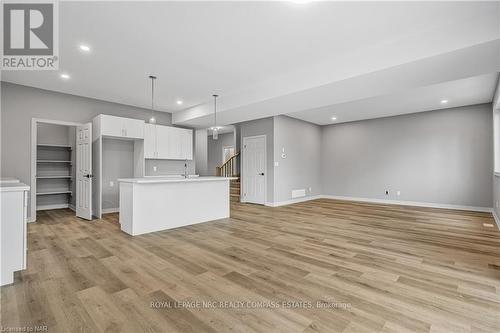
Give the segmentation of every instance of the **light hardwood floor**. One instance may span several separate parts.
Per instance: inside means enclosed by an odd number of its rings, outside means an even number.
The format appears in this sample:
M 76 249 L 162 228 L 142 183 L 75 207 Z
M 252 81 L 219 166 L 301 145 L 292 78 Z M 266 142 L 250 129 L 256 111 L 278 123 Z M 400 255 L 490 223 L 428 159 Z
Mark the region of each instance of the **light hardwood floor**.
M 434 209 L 364 204 L 324 199 L 276 208 L 239 204 L 232 204 L 231 218 L 147 235 L 132 237 L 120 232 L 116 213 L 94 222 L 88 222 L 75 218 L 70 210 L 40 212 L 38 223 L 29 225 L 29 254 L 28 269 L 17 275 L 14 285 L 1 288 L 1 323 L 3 328 L 46 325 L 49 332 L 367 332 L 500 332 L 500 231 L 482 224 L 495 224 L 490 214 Z M 196 301 L 204 301 L 205 308 L 191 307 Z M 249 302 L 244 304 L 215 302 Z

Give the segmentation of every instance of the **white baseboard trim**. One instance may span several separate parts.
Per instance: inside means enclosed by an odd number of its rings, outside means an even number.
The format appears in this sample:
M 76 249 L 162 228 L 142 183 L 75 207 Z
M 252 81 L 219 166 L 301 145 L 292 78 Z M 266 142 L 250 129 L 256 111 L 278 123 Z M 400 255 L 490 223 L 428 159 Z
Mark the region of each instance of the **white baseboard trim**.
M 498 228 L 500 231 L 500 217 L 499 217 L 494 209 L 492 209 L 492 214 Z
M 274 202 L 267 202 L 266 201 L 265 206 L 272 207 L 276 207 L 288 205 L 302 202 L 319 199 L 322 198 L 322 195 L 317 195 L 313 196 L 309 196 L 298 198 L 288 200 L 284 201 Z
M 103 208 L 102 210 L 102 214 L 117 213 L 119 212 L 119 208 Z
M 74 205 L 70 204 L 68 208 L 73 211 L 76 212 L 76 207 Z
M 383 199 L 365 198 L 359 197 L 339 196 L 333 195 L 323 195 L 320 197 L 327 199 L 341 200 L 350 201 L 372 203 L 380 204 L 401 205 L 422 207 L 461 210 L 483 212 L 491 212 L 494 210 L 490 207 L 470 206 L 449 204 L 431 203 L 426 202 L 406 201 L 393 200 Z
M 59 209 L 69 208 L 69 204 L 54 204 L 52 205 L 45 205 L 37 206 L 36 209 L 38 211 L 46 210 Z

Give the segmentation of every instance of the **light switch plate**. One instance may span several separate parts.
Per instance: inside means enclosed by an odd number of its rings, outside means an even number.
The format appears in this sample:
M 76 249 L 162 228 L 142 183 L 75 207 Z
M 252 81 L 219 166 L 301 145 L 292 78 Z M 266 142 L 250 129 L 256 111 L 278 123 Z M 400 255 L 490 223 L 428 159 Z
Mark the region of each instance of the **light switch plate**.
M 153 166 L 153 171 L 156 172 L 157 172 L 157 166 Z
M 274 164 L 275 167 L 278 167 L 279 166 L 279 162 L 277 161 L 275 161 Z

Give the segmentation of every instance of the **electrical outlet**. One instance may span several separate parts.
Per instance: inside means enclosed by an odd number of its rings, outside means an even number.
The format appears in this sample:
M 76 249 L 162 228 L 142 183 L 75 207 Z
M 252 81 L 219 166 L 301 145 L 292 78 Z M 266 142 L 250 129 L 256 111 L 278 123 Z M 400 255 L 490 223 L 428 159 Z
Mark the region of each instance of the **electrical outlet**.
M 278 167 L 279 166 L 279 162 L 277 161 L 275 161 L 274 164 L 275 167 Z
M 114 187 L 114 182 L 112 181 L 110 181 L 109 184 L 110 187 Z
M 312 187 L 309 187 L 309 191 L 311 194 L 312 191 Z
M 499 202 L 497 199 L 496 204 L 496 208 L 499 208 Z
M 398 197 L 399 196 L 401 195 L 401 191 L 397 191 L 396 193 Z
M 385 195 L 389 195 L 389 191 L 387 190 L 385 190 Z
M 153 171 L 156 172 L 157 172 L 157 166 L 153 166 Z

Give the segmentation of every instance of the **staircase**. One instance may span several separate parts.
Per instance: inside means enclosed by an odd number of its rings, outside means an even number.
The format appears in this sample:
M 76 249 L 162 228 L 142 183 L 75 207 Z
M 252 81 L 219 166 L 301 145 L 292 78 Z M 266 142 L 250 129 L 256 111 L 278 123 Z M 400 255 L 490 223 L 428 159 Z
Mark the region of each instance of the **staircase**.
M 238 179 L 230 181 L 230 201 L 233 202 L 240 202 L 240 195 L 241 191 L 240 186 L 240 179 L 239 175 L 235 175 L 234 177 L 238 177 Z
M 237 171 L 238 167 L 238 157 L 240 156 L 240 152 L 237 152 L 231 157 L 221 166 L 216 168 L 216 175 L 226 177 L 237 177 L 237 179 L 230 181 L 230 198 L 231 202 L 240 202 L 240 178 L 239 171 Z

